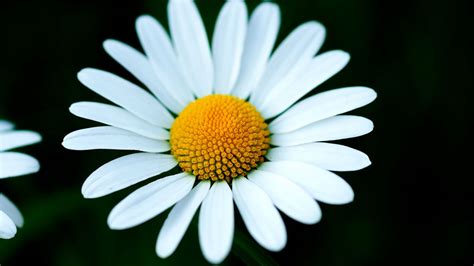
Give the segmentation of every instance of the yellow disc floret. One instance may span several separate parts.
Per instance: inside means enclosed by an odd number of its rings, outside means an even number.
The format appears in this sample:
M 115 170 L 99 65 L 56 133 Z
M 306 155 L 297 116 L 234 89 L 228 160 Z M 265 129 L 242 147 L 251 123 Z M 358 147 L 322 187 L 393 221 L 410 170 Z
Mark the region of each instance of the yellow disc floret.
M 203 180 L 210 179 L 214 181 L 221 180 L 231 181 L 231 179 L 241 175 L 245 176 L 248 172 L 262 162 L 269 147 L 270 140 L 268 127 L 263 118 L 253 105 L 236 97 L 228 95 L 210 95 L 191 102 L 178 116 L 172 126 L 170 140 L 172 153 L 178 161 L 181 168 L 185 171 L 193 174 L 199 179 Z

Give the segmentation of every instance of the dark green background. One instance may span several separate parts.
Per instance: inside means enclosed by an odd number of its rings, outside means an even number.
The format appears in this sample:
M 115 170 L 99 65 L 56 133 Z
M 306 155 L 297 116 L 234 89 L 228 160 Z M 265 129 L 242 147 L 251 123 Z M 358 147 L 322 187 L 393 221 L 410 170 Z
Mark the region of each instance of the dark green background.
M 410 1 L 343 0 L 281 0 L 282 22 L 279 41 L 299 24 L 309 20 L 318 20 L 327 27 L 327 40 L 321 50 L 344 49 L 353 56 L 347 68 L 314 91 L 353 85 L 365 85 L 375 89 L 379 96 L 375 103 L 354 112 L 372 119 L 375 124 L 375 132 L 361 138 L 341 142 L 366 152 L 372 159 L 374 165 L 361 171 L 341 174 L 353 187 L 356 197 L 352 205 L 334 206 L 322 204 L 323 220 L 314 226 L 302 225 L 285 217 L 289 237 L 287 247 L 280 253 L 263 252 L 250 238 L 238 215 L 234 248 L 223 264 L 268 263 L 318 265 L 367 265 L 393 262 L 422 265 L 471 265 L 474 261 L 473 250 L 472 150 L 466 154 L 468 137 L 473 133 L 467 118 L 472 115 L 473 77 L 471 36 L 473 23 L 467 2 L 418 0 Z M 102 49 L 102 40 L 114 38 L 140 48 L 134 29 L 135 17 L 145 13 L 150 13 L 166 24 L 166 1 L 153 0 L 120 2 L 110 0 L 100 1 L 74 1 L 45 0 L 36 2 L 10 1 L 3 3 L 0 12 L 0 116 L 15 122 L 19 128 L 37 130 L 45 138 L 41 144 L 21 149 L 39 158 L 43 169 L 37 174 L 1 181 L 1 190 L 17 203 L 25 217 L 25 225 L 13 240 L 0 240 L 0 265 L 126 265 L 205 264 L 199 248 L 195 220 L 175 254 L 167 260 L 160 260 L 154 253 L 155 241 L 165 214 L 131 230 L 115 231 L 107 229 L 106 218 L 113 206 L 138 186 L 95 200 L 84 200 L 79 192 L 82 182 L 97 167 L 123 153 L 107 151 L 74 152 L 63 149 L 60 141 L 67 132 L 96 124 L 72 116 L 67 109 L 71 103 L 84 100 L 103 100 L 80 84 L 75 75 L 82 68 L 91 66 L 108 70 L 133 80 L 131 76 L 109 57 Z M 198 0 L 198 4 L 210 37 L 221 2 Z M 250 1 L 249 10 L 253 9 L 259 1 Z

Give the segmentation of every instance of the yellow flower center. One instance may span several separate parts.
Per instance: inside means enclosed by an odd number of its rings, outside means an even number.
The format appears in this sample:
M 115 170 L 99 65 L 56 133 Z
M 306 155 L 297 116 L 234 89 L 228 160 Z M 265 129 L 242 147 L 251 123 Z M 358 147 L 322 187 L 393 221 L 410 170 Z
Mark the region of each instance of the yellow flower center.
M 194 174 L 198 179 L 225 180 L 229 182 L 234 178 L 241 175 L 245 176 L 251 169 L 255 168 L 262 162 L 269 147 L 270 140 L 268 127 L 263 118 L 253 105 L 236 97 L 228 95 L 209 95 L 192 102 L 181 112 L 172 125 L 170 141 L 172 153 L 178 161 L 183 171 Z

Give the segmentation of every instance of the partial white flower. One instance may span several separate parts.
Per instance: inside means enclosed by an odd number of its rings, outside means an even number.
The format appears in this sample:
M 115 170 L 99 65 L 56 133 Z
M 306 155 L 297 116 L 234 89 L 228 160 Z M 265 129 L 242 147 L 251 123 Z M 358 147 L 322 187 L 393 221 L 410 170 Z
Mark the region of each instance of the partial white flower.
M 9 178 L 34 173 L 38 171 L 40 166 L 36 159 L 28 155 L 22 153 L 9 151 L 10 150 L 40 142 L 42 137 L 36 132 L 23 130 L 13 130 L 14 126 L 12 123 L 4 120 L 0 120 L 0 179 Z M 0 192 L 0 238 L 9 239 L 14 237 L 17 231 L 17 227 L 22 227 L 24 222 L 21 214 L 17 207 L 4 195 Z
M 164 173 L 164 177 L 145 185 L 133 192 L 116 206 L 109 215 L 108 224 L 111 229 L 125 229 L 144 223 L 168 209 L 172 208 L 158 236 L 156 253 L 164 259 L 174 252 L 199 208 L 199 240 L 204 257 L 211 263 L 221 263 L 231 250 L 234 230 L 234 202 L 249 232 L 260 245 L 271 251 L 280 251 L 288 239 L 280 212 L 304 224 L 315 224 L 322 218 L 318 201 L 330 204 L 345 204 L 353 201 L 354 193 L 348 183 L 331 171 L 355 171 L 371 165 L 366 154 L 345 146 L 322 142 L 357 137 L 373 131 L 372 121 L 362 117 L 342 114 L 368 104 L 377 97 L 372 89 L 364 87 L 348 87 L 320 93 L 300 101 L 302 97 L 341 70 L 349 61 L 349 53 L 335 50 L 316 55 L 325 39 L 325 27 L 314 21 L 305 23 L 295 29 L 272 53 L 280 24 L 280 11 L 276 4 L 267 2 L 260 4 L 249 17 L 245 3 L 239 0 L 227 1 L 219 14 L 210 45 L 197 7 L 192 0 L 170 0 L 168 6 L 170 34 L 151 16 L 142 16 L 137 19 L 136 27 L 144 54 L 125 44 L 115 40 L 104 41 L 105 51 L 140 81 L 148 90 L 106 71 L 88 68 L 79 72 L 78 77 L 82 84 L 117 105 L 88 102 L 72 104 L 70 111 L 77 116 L 107 125 L 75 131 L 66 136 L 63 143 L 64 147 L 75 150 L 111 149 L 140 151 L 113 160 L 94 171 L 84 183 L 82 191 L 85 198 L 101 197 Z M 183 172 L 173 175 L 167 172 L 178 167 Z

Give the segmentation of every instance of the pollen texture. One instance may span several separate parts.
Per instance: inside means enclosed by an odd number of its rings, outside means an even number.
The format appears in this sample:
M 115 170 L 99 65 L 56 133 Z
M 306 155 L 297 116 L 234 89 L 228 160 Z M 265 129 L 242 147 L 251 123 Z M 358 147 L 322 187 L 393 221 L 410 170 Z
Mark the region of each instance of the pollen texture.
M 198 179 L 205 180 L 210 179 L 214 181 L 219 180 L 225 180 L 229 182 L 237 176 L 245 176 L 251 169 L 255 168 L 262 162 L 269 147 L 270 140 L 268 127 L 263 118 L 253 105 L 236 97 L 228 95 L 210 95 L 191 102 L 178 116 L 172 126 L 170 141 L 172 153 L 178 161 L 183 171 L 194 174 Z

